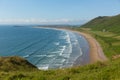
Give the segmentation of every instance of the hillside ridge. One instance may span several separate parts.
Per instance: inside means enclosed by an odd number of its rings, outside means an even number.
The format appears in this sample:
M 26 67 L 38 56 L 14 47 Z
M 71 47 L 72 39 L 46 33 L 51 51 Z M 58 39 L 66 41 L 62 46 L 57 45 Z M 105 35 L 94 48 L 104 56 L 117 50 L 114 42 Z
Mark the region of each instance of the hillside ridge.
M 94 30 L 103 31 L 111 32 L 116 33 L 120 33 L 120 13 L 119 15 L 113 16 L 100 16 L 93 19 L 87 23 L 81 26 L 82 27 L 90 28 Z

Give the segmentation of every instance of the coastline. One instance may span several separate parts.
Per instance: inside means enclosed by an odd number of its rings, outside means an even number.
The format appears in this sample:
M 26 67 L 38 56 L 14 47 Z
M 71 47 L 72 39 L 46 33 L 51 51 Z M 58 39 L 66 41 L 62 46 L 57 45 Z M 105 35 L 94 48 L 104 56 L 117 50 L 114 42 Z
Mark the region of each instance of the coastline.
M 81 32 L 70 29 L 66 28 L 57 28 L 43 27 L 33 27 L 36 28 L 45 28 L 49 29 L 62 30 L 67 30 L 78 34 L 83 36 L 88 42 L 90 49 L 90 62 L 88 64 L 94 63 L 100 61 L 100 62 L 107 61 L 107 57 L 105 56 L 103 51 L 100 45 L 97 40 L 90 35 L 86 33 Z M 79 58 L 81 57 L 78 57 L 78 58 L 73 65 L 73 66 L 77 66 L 80 65 L 79 62 Z M 82 64 L 83 66 L 84 64 L 85 63 Z
M 59 29 L 71 31 L 77 33 L 81 35 L 88 41 L 90 49 L 90 63 L 94 63 L 100 61 L 100 62 L 107 61 L 107 57 L 105 56 L 100 44 L 99 44 L 97 40 L 90 35 L 86 33 L 81 32 L 69 29 L 63 28 L 61 28 Z M 77 63 L 79 59 L 75 62 L 76 63 Z
M 103 51 L 100 45 L 97 40 L 90 35 L 86 33 L 75 31 L 75 32 L 80 34 L 80 35 L 84 36 L 87 41 L 88 41 L 90 48 L 90 63 L 94 63 L 99 61 L 102 62 L 107 60 L 106 56 L 105 56 Z

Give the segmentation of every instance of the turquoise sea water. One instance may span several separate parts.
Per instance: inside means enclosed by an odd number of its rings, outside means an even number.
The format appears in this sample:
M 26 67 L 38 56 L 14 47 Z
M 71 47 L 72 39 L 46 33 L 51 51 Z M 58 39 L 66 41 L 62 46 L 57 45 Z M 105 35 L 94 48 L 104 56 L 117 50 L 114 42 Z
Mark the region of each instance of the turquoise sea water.
M 41 28 L 34 28 L 30 26 L 19 27 L 11 26 L 0 26 L 0 56 L 12 56 L 17 55 L 15 56 L 20 56 L 27 59 L 30 62 L 36 66 L 40 69 L 47 69 L 62 68 L 69 67 L 73 66 L 73 65 L 78 58 L 80 58 L 80 63 L 78 64 L 88 63 L 89 61 L 89 47 L 88 43 L 83 36 L 80 36 L 79 34 L 64 30 L 60 30 Z

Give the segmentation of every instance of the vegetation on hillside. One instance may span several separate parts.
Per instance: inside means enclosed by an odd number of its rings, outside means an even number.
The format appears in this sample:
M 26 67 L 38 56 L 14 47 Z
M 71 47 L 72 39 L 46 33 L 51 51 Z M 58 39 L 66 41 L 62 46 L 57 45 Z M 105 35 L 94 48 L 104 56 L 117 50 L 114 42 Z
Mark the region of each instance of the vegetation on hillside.
M 0 71 L 4 71 L 7 72 L 12 71 L 23 70 L 27 70 L 28 71 L 36 69 L 36 67 L 28 62 L 28 61 L 20 57 L 14 56 L 10 57 L 0 57 Z
M 86 24 L 82 25 L 82 27 L 90 28 L 94 30 L 105 31 L 109 32 L 118 33 L 120 34 L 120 15 L 116 15 L 118 16 L 100 16 L 92 20 Z
M 4 70 L 0 70 L 0 80 L 116 80 L 120 79 L 120 75 L 119 77 L 120 71 L 120 59 L 116 59 L 108 62 L 103 62 L 105 63 L 97 62 L 99 63 L 84 66 L 78 67 L 69 68 L 65 69 L 49 70 L 46 71 L 38 70 L 35 68 L 30 66 L 26 64 L 23 66 L 24 65 L 18 65 L 14 64 L 10 66 L 18 67 L 22 67 L 22 68 L 14 70 L 10 70 L 11 69 L 10 67 L 6 67 L 6 69 L 9 69 L 8 71 Z M 13 62 L 15 61 L 19 63 L 16 64 L 22 64 L 18 59 L 16 60 L 11 61 Z M 5 62 L 9 63 L 9 59 L 8 61 Z M 7 65 L 4 62 L 5 66 Z M 26 61 L 24 62 L 26 63 Z M 27 65 L 27 67 L 25 66 Z

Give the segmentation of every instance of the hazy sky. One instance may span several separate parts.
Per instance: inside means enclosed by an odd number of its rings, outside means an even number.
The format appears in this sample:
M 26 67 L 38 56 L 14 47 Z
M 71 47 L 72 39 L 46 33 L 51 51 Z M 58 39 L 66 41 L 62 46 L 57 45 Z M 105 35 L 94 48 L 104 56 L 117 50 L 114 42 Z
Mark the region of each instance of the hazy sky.
M 108 15 L 109 16 L 116 15 L 120 13 L 120 0 L 0 0 L 0 24 L 35 24 L 80 24 L 93 18 L 99 16 L 104 16 Z

